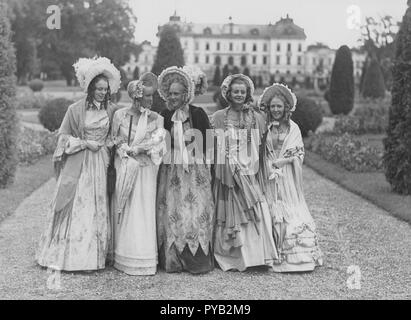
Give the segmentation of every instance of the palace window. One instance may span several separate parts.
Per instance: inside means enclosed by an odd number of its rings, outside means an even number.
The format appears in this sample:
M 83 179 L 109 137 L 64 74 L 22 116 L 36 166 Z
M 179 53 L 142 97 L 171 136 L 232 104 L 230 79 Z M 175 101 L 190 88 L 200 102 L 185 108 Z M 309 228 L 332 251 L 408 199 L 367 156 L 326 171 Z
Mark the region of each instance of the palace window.
M 297 59 L 297 64 L 300 65 L 301 65 L 301 56 L 298 56 Z
M 263 47 L 263 51 L 266 52 L 267 52 L 267 44 L 264 44 Z
M 263 65 L 266 65 L 267 63 L 267 56 L 263 56 Z
M 199 50 L 199 43 L 197 42 L 195 42 L 195 50 Z
M 281 50 L 281 46 L 279 42 L 277 45 L 277 52 L 280 52 Z
M 208 42 L 206 44 L 206 51 L 209 51 L 210 50 L 210 46 Z
M 220 51 L 220 42 L 217 42 L 216 46 L 216 50 L 219 51 Z
M 279 65 L 281 60 L 280 61 L 281 56 L 277 55 L 276 58 L 276 64 Z
M 301 42 L 298 46 L 298 52 L 302 52 L 302 45 Z
M 291 57 L 287 56 L 287 65 L 290 65 L 291 63 Z
M 206 64 L 210 63 L 209 62 L 209 57 L 207 54 L 205 60 Z
M 257 58 L 258 57 L 254 56 L 252 58 L 252 62 L 255 66 L 257 59 Z
M 229 43 L 229 51 L 233 51 L 233 43 Z
M 257 51 L 257 45 L 255 44 L 253 44 L 253 51 Z
M 199 58 L 196 54 L 195 59 L 195 63 L 199 63 Z
M 291 51 L 291 43 L 288 43 L 287 46 L 287 51 Z
M 246 51 L 246 43 L 242 43 L 242 51 Z

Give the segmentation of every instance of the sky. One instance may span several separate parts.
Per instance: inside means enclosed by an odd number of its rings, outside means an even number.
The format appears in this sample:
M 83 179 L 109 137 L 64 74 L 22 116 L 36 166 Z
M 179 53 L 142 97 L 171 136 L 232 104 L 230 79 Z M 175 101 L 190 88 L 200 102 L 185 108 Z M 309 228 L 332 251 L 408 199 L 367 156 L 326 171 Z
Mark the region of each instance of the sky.
M 358 46 L 358 41 L 361 32 L 355 28 L 357 22 L 364 23 L 366 15 L 377 18 L 384 15 L 392 15 L 395 21 L 401 21 L 407 7 L 407 0 L 265 0 L 128 0 L 137 18 L 136 33 L 136 40 L 140 43 L 146 39 L 155 45 L 159 42 L 156 35 L 158 26 L 168 22 L 170 16 L 176 11 L 183 21 L 198 23 L 228 23 L 231 15 L 233 23 L 244 24 L 263 24 L 274 23 L 288 14 L 296 24 L 304 29 L 307 37 L 306 44 L 313 44 L 320 41 L 335 49 L 342 45 L 347 45 L 351 47 Z

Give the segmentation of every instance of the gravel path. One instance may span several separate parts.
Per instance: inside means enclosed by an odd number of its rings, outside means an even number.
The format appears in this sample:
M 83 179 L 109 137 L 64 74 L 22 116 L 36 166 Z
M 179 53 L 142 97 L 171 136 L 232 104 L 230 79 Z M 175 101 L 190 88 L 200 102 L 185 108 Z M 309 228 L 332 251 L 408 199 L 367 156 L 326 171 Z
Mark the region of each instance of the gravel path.
M 5 220 L 0 227 L 0 299 L 407 299 L 411 298 L 411 226 L 392 217 L 384 211 L 321 177 L 306 167 L 304 173 L 307 202 L 316 221 L 321 238 L 320 243 L 324 255 L 325 265 L 311 273 L 283 274 L 270 273 L 259 267 L 243 273 L 216 270 L 209 274 L 197 276 L 186 274 L 167 274 L 161 271 L 157 275 L 149 277 L 132 277 L 119 272 L 112 268 L 92 273 L 61 273 L 61 290 L 47 290 L 48 272 L 34 263 L 34 251 L 45 221 L 45 214 L 54 186 L 54 180 L 49 181 L 23 202 L 13 216 Z M 361 274 L 361 289 L 348 289 L 347 284 L 348 275 L 347 268 L 351 265 L 359 266 Z

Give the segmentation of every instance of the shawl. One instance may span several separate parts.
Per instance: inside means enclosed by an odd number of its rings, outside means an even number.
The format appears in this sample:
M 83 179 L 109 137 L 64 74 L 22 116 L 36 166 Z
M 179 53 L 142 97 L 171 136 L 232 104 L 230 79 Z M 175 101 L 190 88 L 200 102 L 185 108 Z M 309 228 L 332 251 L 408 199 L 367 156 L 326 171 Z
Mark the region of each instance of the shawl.
M 64 153 L 66 144 L 69 136 L 84 139 L 84 131 L 86 108 L 86 100 L 84 98 L 69 106 L 61 125 L 58 134 L 58 141 L 57 146 L 53 155 L 53 160 L 56 176 L 60 181 L 55 199 L 55 213 L 60 212 L 70 204 L 74 198 L 75 192 L 82 168 L 82 164 L 84 157 L 84 150 L 78 152 L 70 155 Z M 113 113 L 115 106 L 110 103 L 107 108 L 107 112 L 111 123 Z

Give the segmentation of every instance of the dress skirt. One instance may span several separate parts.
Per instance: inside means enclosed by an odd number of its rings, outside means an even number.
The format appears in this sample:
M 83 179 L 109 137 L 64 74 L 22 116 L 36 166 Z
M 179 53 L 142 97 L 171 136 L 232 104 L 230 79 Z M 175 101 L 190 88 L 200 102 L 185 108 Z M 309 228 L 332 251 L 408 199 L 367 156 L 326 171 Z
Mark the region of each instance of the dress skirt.
M 36 253 L 36 260 L 42 266 L 58 270 L 75 271 L 104 269 L 109 239 L 109 222 L 106 178 L 109 157 L 107 147 L 102 147 L 99 151 L 93 152 L 87 149 L 83 151 L 84 155 L 81 171 L 72 205 L 68 206 L 65 218 L 53 236 L 53 226 L 55 202 L 57 191 L 61 182 L 61 177 L 57 182 L 56 190 L 48 218 L 48 226 L 41 237 L 38 249 Z
M 209 169 L 204 165 L 190 164 L 186 171 L 182 165 L 161 164 L 158 179 L 157 210 L 157 231 L 159 251 L 159 265 L 167 272 L 176 272 L 187 271 L 194 274 L 203 273 L 213 270 L 214 266 L 212 243 L 214 220 L 214 206 L 211 188 L 211 177 Z

